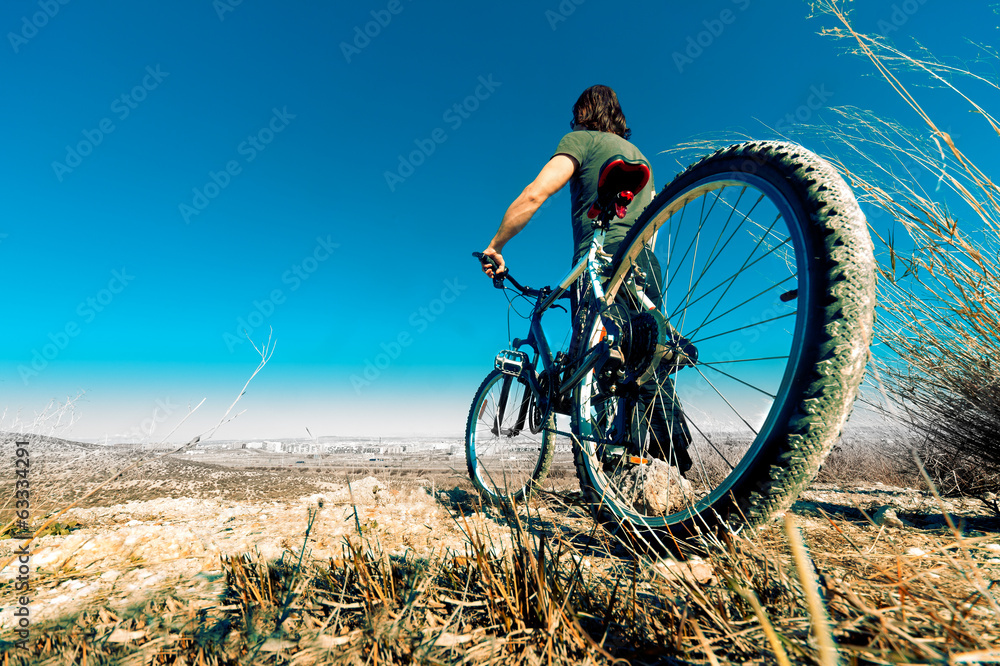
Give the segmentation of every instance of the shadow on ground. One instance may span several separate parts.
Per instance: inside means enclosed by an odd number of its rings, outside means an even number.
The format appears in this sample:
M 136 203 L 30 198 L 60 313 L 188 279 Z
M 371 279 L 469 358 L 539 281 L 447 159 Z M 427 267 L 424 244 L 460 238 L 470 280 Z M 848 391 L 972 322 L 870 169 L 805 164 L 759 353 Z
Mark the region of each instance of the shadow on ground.
M 950 529 L 949 520 L 965 535 L 971 535 L 979 533 L 1000 533 L 1000 517 L 951 513 L 946 517 L 944 513 L 929 511 L 911 511 L 899 510 L 894 513 L 904 526 L 924 530 L 934 531 Z M 836 520 L 845 520 L 860 525 L 881 524 L 875 511 L 868 512 L 854 506 L 834 503 L 799 500 L 790 508 L 795 513 L 817 517 L 827 516 Z

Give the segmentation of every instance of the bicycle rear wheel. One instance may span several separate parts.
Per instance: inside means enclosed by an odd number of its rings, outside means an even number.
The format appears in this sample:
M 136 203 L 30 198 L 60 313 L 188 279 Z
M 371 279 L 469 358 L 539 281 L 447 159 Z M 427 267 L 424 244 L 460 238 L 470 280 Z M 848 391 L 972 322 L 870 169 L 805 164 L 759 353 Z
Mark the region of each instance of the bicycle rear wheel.
M 554 452 L 554 415 L 543 416 L 536 407 L 533 395 L 524 380 L 494 370 L 486 378 L 478 390 L 471 406 L 466 428 L 466 457 L 470 478 L 485 502 L 499 507 L 526 500 L 539 485 L 549 470 Z
M 761 523 L 789 506 L 814 477 L 850 413 L 868 356 L 874 308 L 874 258 L 865 220 L 847 184 L 827 162 L 797 145 L 773 142 L 734 145 L 703 159 L 680 174 L 646 208 L 614 256 L 615 273 L 606 285 L 611 304 L 589 331 L 591 344 L 598 344 L 603 330 L 617 329 L 628 344 L 625 357 L 647 363 L 657 340 L 637 293 L 648 293 L 668 324 L 660 326 L 660 339 L 674 349 L 641 387 L 614 387 L 593 372 L 576 388 L 574 458 L 581 485 L 610 527 L 661 549 L 725 522 Z

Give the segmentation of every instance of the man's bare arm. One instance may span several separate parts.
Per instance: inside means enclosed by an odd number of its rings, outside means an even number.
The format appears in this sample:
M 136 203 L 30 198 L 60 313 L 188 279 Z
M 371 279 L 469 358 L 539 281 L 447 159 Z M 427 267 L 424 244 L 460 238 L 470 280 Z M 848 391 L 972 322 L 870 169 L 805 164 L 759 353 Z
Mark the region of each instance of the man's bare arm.
M 576 159 L 568 155 L 559 154 L 552 157 L 538 175 L 522 192 L 508 208 L 494 237 L 482 254 L 494 257 L 499 265 L 497 270 L 501 272 L 506 268 L 501 253 L 506 243 L 525 227 L 533 215 L 546 200 L 566 185 L 578 167 Z M 483 267 L 485 272 L 492 277 L 493 269 L 484 262 Z

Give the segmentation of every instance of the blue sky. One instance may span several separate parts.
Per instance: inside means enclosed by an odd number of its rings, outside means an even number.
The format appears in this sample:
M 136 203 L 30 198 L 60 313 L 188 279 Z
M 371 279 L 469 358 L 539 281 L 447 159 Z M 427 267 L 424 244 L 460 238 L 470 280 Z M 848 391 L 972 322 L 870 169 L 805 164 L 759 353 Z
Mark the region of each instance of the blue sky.
M 636 143 L 652 161 L 658 188 L 681 167 L 665 150 L 707 135 L 775 137 L 772 127 L 787 117 L 814 123 L 838 105 L 857 105 L 917 127 L 915 118 L 863 61 L 817 33 L 830 19 L 808 19 L 808 3 L 795 1 L 634 2 L 625 7 L 591 0 L 478 4 L 400 0 L 348 3 L 181 0 L 172 3 L 11 0 L 0 9 L 3 159 L 1 167 L 0 278 L 6 287 L 4 336 L 0 354 L 0 409 L 7 407 L 4 426 L 29 420 L 53 401 L 75 396 L 75 423 L 61 434 L 86 440 L 125 435 L 158 440 L 204 397 L 206 402 L 170 439 L 186 439 L 216 424 L 259 361 L 243 330 L 259 345 L 273 328 L 274 354 L 240 401 L 241 416 L 218 432 L 219 438 L 345 435 L 461 434 L 471 396 L 507 339 L 506 302 L 478 272 L 470 253 L 487 245 L 505 208 L 541 168 L 568 127 L 572 103 L 585 87 L 601 82 L 617 89 Z M 998 17 L 980 3 L 868 0 L 855 11 L 857 28 L 874 32 L 892 25 L 891 37 L 906 47 L 916 39 L 940 56 L 970 52 L 962 37 L 996 44 Z M 570 261 L 569 195 L 562 192 L 504 253 L 513 270 L 533 285 L 556 279 Z M 954 97 L 939 95 L 928 102 L 931 111 L 967 124 L 968 112 Z M 986 150 L 974 127 L 966 132 L 971 151 Z

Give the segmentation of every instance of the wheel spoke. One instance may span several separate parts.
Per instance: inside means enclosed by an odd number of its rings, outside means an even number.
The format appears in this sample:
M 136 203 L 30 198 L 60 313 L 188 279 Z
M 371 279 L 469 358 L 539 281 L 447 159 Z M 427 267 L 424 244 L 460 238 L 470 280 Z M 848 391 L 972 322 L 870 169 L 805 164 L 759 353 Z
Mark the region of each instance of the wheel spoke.
M 735 469 L 735 465 L 729 461 L 725 455 L 716 445 L 700 426 L 698 426 L 696 421 L 689 419 L 689 423 L 695 428 L 698 433 L 708 444 L 712 449 L 725 463 L 731 470 Z M 703 456 L 702 457 L 699 450 L 697 454 L 702 467 L 703 474 L 707 476 L 709 475 Z
M 472 408 L 466 436 L 466 455 L 473 484 L 487 503 L 502 504 L 512 499 L 522 501 L 541 479 L 547 470 L 554 448 L 554 421 L 550 420 L 539 423 L 531 418 L 531 390 L 524 381 L 497 372 L 491 374 L 481 387 Z M 538 432 L 532 432 L 533 425 Z
M 763 324 L 797 315 L 798 310 L 784 314 L 775 316 L 775 317 L 763 320 L 715 334 L 690 341 L 695 345 L 700 344 L 706 341 L 741 331 L 750 329 Z
M 703 373 L 695 366 L 696 369 L 701 376 L 718 395 L 730 408 L 733 412 L 754 434 L 756 436 L 758 432 L 743 416 L 722 392 Z
M 767 361 L 789 359 L 788 355 L 783 356 L 778 356 L 762 357 L 746 359 L 734 359 L 730 360 L 706 362 L 698 361 L 698 365 L 703 366 L 712 366 L 736 363 L 741 363 Z
M 765 259 L 779 248 L 776 247 L 771 249 L 768 253 L 763 255 L 749 264 L 744 266 L 734 274 L 725 278 L 710 289 L 707 290 L 697 298 L 685 304 L 683 307 L 687 308 L 697 303 L 706 298 L 715 291 L 724 287 L 729 288 L 742 273 Z M 720 302 L 725 295 L 725 291 L 717 300 L 716 303 Z M 678 308 L 670 317 L 674 317 L 681 310 Z M 797 278 L 797 275 L 792 276 Z
M 772 248 L 764 254 L 751 262 L 750 260 L 754 253 L 753 250 L 738 270 L 730 276 L 724 279 L 714 287 L 708 290 L 696 300 L 686 303 L 685 308 L 690 307 L 690 305 L 701 300 L 720 288 L 725 287 L 724 292 L 720 295 L 715 304 L 706 316 L 706 319 L 711 316 L 719 302 L 721 302 L 738 277 L 746 270 L 752 267 L 769 256 L 790 241 L 790 238 L 786 238 L 781 244 Z M 759 244 L 754 246 L 754 251 L 761 245 Z M 772 224 L 776 223 L 780 217 L 779 215 Z
M 769 293 L 782 284 L 798 276 L 792 275 L 779 282 L 769 286 L 732 307 L 724 312 L 717 315 L 713 318 L 704 322 L 701 326 L 694 330 L 687 333 L 687 337 L 693 337 L 702 329 L 706 326 L 720 319 L 755 300 L 760 297 Z
M 698 288 L 702 279 L 728 246 L 730 242 L 736 235 L 743 224 L 763 198 L 763 196 L 759 197 L 734 230 L 726 239 L 725 243 L 719 248 L 719 244 L 735 214 L 740 201 L 747 188 L 742 187 L 736 201 L 730 207 L 730 212 L 722 228 L 717 234 L 715 244 L 709 254 L 709 259 L 703 267 L 698 279 L 688 289 L 689 294 Z M 704 221 L 703 219 L 695 236 L 700 237 Z M 718 191 L 716 202 L 721 197 L 726 188 Z
M 713 365 L 708 367 L 715 372 L 716 372 L 750 388 L 755 390 L 772 399 L 776 399 L 776 395 L 770 393 L 762 389 L 720 369 Z

